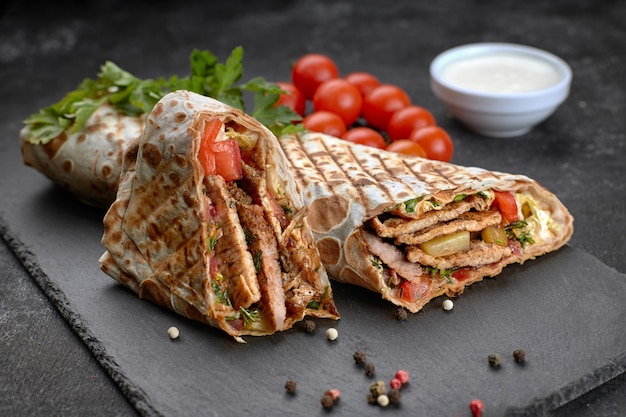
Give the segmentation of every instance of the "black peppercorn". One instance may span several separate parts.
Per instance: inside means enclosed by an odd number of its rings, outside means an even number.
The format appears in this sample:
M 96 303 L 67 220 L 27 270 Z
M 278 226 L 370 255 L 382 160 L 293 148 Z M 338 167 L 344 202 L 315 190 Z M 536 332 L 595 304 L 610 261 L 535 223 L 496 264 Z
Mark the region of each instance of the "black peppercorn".
M 402 307 L 398 308 L 397 308 L 395 312 L 397 320 L 404 321 L 408 318 L 408 314 L 406 310 Z
M 372 363 L 366 362 L 364 365 L 364 371 L 366 376 L 371 377 L 375 375 L 375 367 Z
M 316 325 L 314 321 L 309 319 L 308 319 L 303 322 L 303 325 L 307 333 L 313 333 L 316 329 Z
M 297 385 L 295 381 L 291 380 L 287 380 L 285 387 L 286 391 L 290 394 L 295 394 Z
M 520 363 L 524 362 L 525 358 L 525 353 L 524 351 L 520 349 L 517 349 L 513 351 L 513 356 L 514 360 L 518 363 Z
M 366 356 L 364 352 L 362 351 L 355 351 L 353 355 L 354 361 L 355 359 L 356 364 L 360 365 L 364 364 L 366 360 Z
M 401 395 L 399 390 L 397 389 L 390 389 L 387 394 L 389 399 L 390 403 L 397 403 L 400 401 Z
M 332 408 L 334 404 L 334 400 L 332 396 L 328 394 L 326 394 L 322 396 L 321 402 L 324 409 L 328 409 L 327 410 Z

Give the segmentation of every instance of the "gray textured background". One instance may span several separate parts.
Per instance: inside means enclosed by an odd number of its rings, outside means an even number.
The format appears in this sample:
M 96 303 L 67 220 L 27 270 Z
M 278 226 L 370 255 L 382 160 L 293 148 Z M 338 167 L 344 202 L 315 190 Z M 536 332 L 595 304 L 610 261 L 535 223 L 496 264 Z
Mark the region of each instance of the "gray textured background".
M 209 49 L 222 58 L 236 45 L 244 45 L 244 80 L 258 75 L 277 81 L 289 77 L 289 62 L 307 52 L 322 52 L 334 58 L 343 73 L 363 69 L 406 89 L 415 103 L 428 107 L 456 141 L 455 163 L 530 175 L 558 194 L 576 218 L 576 231 L 566 251 L 505 273 L 502 280 L 479 285 L 460 300 L 453 316 L 442 316 L 435 307 L 413 318 L 393 336 L 392 352 L 417 336 L 406 329 L 425 331 L 427 347 L 440 335 L 426 332 L 436 321 L 456 319 L 452 324 L 462 323 L 461 306 L 466 306 L 472 313 L 506 317 L 499 309 L 471 310 L 471 299 L 486 297 L 502 285 L 521 286 L 510 301 L 523 306 L 535 300 L 514 297 L 541 289 L 551 290 L 557 307 L 545 325 L 557 336 L 532 339 L 537 347 L 563 347 L 568 371 L 585 375 L 560 391 L 572 394 L 618 373 L 625 331 L 618 319 L 623 298 L 624 248 L 624 114 L 626 69 L 623 58 L 625 3 L 604 1 L 548 2 L 538 5 L 510 1 L 440 2 L 328 1 L 306 2 L 273 1 L 257 2 L 232 1 L 215 6 L 200 2 L 176 3 L 80 2 L 38 3 L 12 1 L 0 5 L 0 98 L 2 103 L 0 153 L 2 164 L 0 216 L 3 236 L 46 292 L 45 298 L 6 247 L 2 245 L 0 297 L 1 354 L 0 413 L 11 415 L 126 415 L 135 413 L 126 398 L 145 415 L 155 410 L 172 416 L 171 401 L 186 397 L 190 408 L 201 407 L 209 396 L 213 405 L 241 405 L 240 414 L 252 414 L 255 407 L 228 394 L 185 385 L 185 376 L 170 380 L 159 373 L 171 359 L 140 348 L 149 340 L 159 345 L 153 351 L 177 356 L 182 374 L 206 367 L 206 358 L 217 360 L 216 351 L 242 360 L 222 376 L 226 387 L 244 386 L 242 398 L 261 400 L 260 415 L 271 405 L 286 413 L 318 413 L 322 380 L 298 373 L 303 392 L 297 399 L 283 398 L 282 381 L 289 372 L 288 364 L 303 363 L 306 370 L 319 355 L 328 356 L 330 371 L 317 367 L 316 372 L 342 375 L 347 396 L 335 412 L 348 413 L 363 406 L 358 394 L 361 375 L 352 372 L 349 355 L 355 346 L 369 346 L 385 373 L 398 364 L 376 341 L 378 335 L 360 327 L 368 323 L 353 313 L 366 312 L 375 318 L 374 329 L 399 325 L 390 315 L 391 307 L 358 290 L 358 301 L 341 298 L 340 344 L 328 346 L 321 334 L 309 339 L 298 331 L 250 343 L 244 350 L 210 329 L 190 323 L 137 300 L 114 285 L 97 270 L 101 213 L 81 206 L 51 186 L 35 172 L 21 166 L 17 140 L 21 119 L 58 99 L 85 77 L 93 77 L 107 58 L 141 77 L 186 73 L 191 48 Z M 428 65 L 436 54 L 449 47 L 474 41 L 510 41 L 547 49 L 565 59 L 573 67 L 574 79 L 571 96 L 555 115 L 528 135 L 514 140 L 486 139 L 469 133 L 448 116 L 429 90 Z M 557 415 L 625 415 L 624 376 L 553 413 Z M 423 358 L 428 369 L 442 369 L 435 379 L 451 378 L 463 380 L 478 362 L 464 358 L 450 345 L 453 354 L 443 367 L 427 361 L 434 352 L 401 352 L 396 358 Z M 529 388 L 570 379 L 569 374 L 536 376 L 536 367 L 524 369 Z M 256 358 L 284 365 L 263 369 L 271 387 L 249 372 Z M 185 329 L 183 343 L 170 344 L 162 330 L 174 323 Z M 404 396 L 408 406 L 429 392 L 416 382 Z M 498 375 L 480 374 L 486 384 L 518 377 L 511 367 Z M 466 410 L 466 399 L 453 395 L 461 389 L 450 389 L 449 410 Z M 536 279 L 533 268 L 550 274 L 534 285 L 520 285 L 516 277 Z M 501 396 L 492 403 L 492 412 L 518 404 Z M 558 312 L 574 312 L 578 303 L 582 313 L 562 322 Z M 47 298 L 53 298 L 70 326 L 60 319 Z M 502 354 L 514 343 L 509 336 L 502 342 Z M 467 336 L 482 336 L 486 330 L 474 329 Z M 206 415 L 219 415 L 224 409 L 208 409 Z M 474 395 L 491 399 L 491 394 L 469 391 Z M 378 408 L 364 407 L 367 413 L 379 413 Z M 349 290 L 338 286 L 338 294 L 348 295 Z M 523 334 L 530 329 L 528 322 L 518 330 Z M 100 368 L 103 363 L 116 383 Z M 450 369 L 457 361 L 467 367 Z M 587 367 L 601 370 L 589 376 Z M 88 351 L 78 340 L 83 340 L 93 351 Z M 476 358 L 485 353 L 475 347 Z M 203 350 L 201 341 L 212 344 Z M 287 356 L 274 358 L 273 351 Z M 564 284 L 553 289 L 550 282 Z

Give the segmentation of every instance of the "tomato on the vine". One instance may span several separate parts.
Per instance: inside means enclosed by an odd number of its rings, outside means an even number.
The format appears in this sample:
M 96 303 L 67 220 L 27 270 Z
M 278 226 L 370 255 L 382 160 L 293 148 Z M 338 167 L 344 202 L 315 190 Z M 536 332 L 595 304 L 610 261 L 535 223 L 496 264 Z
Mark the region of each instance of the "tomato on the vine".
M 343 78 L 358 88 L 361 93 L 363 97 L 381 84 L 377 77 L 367 72 L 361 72 L 354 72 L 347 75 Z
M 310 131 L 324 133 L 339 138 L 346 132 L 346 128 L 345 124 L 340 116 L 332 112 L 326 111 L 314 111 L 305 117 L 302 122 L 305 128 Z
M 313 107 L 315 111 L 324 110 L 333 112 L 339 115 L 343 120 L 346 126 L 352 125 L 357 119 L 361 113 L 362 97 L 359 89 L 344 79 L 337 79 L 328 80 L 320 84 L 315 93 L 313 99 Z
M 311 53 L 303 56 L 298 59 L 292 68 L 291 75 L 293 83 L 302 93 L 307 100 L 313 99 L 315 91 L 322 82 L 340 77 L 338 68 L 332 59 L 324 55 L 315 53 Z
M 406 139 L 400 139 L 393 141 L 388 145 L 387 144 L 386 150 L 406 155 L 422 157 L 423 158 L 427 158 L 427 155 L 424 149 L 417 142 Z
M 408 139 L 410 135 L 414 130 L 428 126 L 435 126 L 436 124 L 435 118 L 432 115 L 428 110 L 420 106 L 414 105 L 410 105 L 394 112 L 389 121 L 387 128 L 388 135 L 391 140 L 404 139 Z
M 454 146 L 450 137 L 446 131 L 437 126 L 428 126 L 423 128 L 415 130 L 411 133 L 409 139 L 414 141 L 424 148 L 428 159 L 430 159 L 448 162 L 453 158 Z
M 303 94 L 300 92 L 294 84 L 286 82 L 276 82 L 275 84 L 281 88 L 286 93 L 281 93 L 277 101 L 274 106 L 276 107 L 281 105 L 285 106 L 289 108 L 293 111 L 301 116 L 304 116 L 306 108 L 306 101 Z
M 382 84 L 374 89 L 366 95 L 363 101 L 363 107 L 362 112 L 363 116 L 370 125 L 381 130 L 386 130 L 390 119 L 394 112 L 411 104 L 410 98 L 406 92 L 400 88 L 396 86 L 388 84 Z
M 346 140 L 350 142 L 382 149 L 386 148 L 386 143 L 384 137 L 380 133 L 373 129 L 368 127 L 356 127 L 351 129 L 350 129 L 343 134 L 341 138 Z

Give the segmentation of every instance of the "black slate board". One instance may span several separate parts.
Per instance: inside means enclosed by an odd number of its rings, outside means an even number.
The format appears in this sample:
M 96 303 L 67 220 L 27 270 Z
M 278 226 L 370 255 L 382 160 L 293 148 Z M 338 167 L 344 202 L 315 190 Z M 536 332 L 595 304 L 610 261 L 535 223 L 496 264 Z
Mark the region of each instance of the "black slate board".
M 308 334 L 299 328 L 269 337 L 248 339 L 244 346 L 212 328 L 193 322 L 139 299 L 99 271 L 97 260 L 102 252 L 100 244 L 102 211 L 82 205 L 16 159 L 4 157 L 0 172 L 0 229 L 2 236 L 142 415 L 220 415 L 325 414 L 319 402 L 324 390 L 336 387 L 342 391 L 341 403 L 332 411 L 338 415 L 376 415 L 382 411 L 366 402 L 370 382 L 380 379 L 388 381 L 399 367 L 408 370 L 413 378 L 403 390 L 400 408 L 426 415 L 466 415 L 469 401 L 478 397 L 486 403 L 487 415 L 539 415 L 571 400 L 626 371 L 626 334 L 621 330 L 626 312 L 626 278 L 583 251 L 568 247 L 520 266 L 509 267 L 496 279 L 490 279 L 469 288 L 450 312 L 443 312 L 438 299 L 404 322 L 396 320 L 394 307 L 361 288 L 335 284 L 335 296 L 342 318 L 339 322 L 320 320 L 315 334 Z M 375 378 L 367 378 L 351 357 L 354 350 L 363 350 L 376 368 Z M 487 355 L 498 352 L 504 360 L 498 371 L 487 366 Z M 516 347 L 528 352 L 525 365 L 516 364 L 510 355 Z M 284 384 L 288 378 L 298 381 L 298 393 L 294 398 L 285 393 Z M 339 329 L 339 339 L 330 343 L 323 334 L 330 325 Z M 165 332 L 170 325 L 181 329 L 181 339 L 172 342 Z

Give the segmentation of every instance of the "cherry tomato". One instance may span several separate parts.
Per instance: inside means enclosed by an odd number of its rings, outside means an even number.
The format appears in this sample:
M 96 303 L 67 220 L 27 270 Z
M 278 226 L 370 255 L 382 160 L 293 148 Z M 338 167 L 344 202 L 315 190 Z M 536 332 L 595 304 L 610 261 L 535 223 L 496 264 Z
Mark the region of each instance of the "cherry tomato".
M 324 81 L 339 77 L 339 72 L 337 67 L 333 60 L 326 56 L 321 54 L 311 53 L 303 56 L 298 59 L 292 68 L 291 76 L 293 83 L 304 96 L 308 100 L 313 99 L 314 94 L 318 86 Z
M 276 82 L 275 84 L 285 91 L 285 93 L 280 94 L 278 101 L 275 103 L 274 107 L 282 105 L 288 107 L 293 111 L 301 116 L 304 116 L 306 108 L 306 101 L 303 94 L 296 88 L 294 84 L 286 82 Z
M 386 148 L 386 143 L 384 138 L 380 133 L 373 129 L 368 127 L 357 127 L 350 129 L 340 137 L 350 142 L 382 149 Z
M 423 128 L 415 130 L 411 133 L 409 139 L 415 141 L 422 146 L 426 152 L 428 159 L 443 161 L 448 162 L 452 159 L 454 148 L 453 142 L 447 132 L 436 126 L 428 126 Z
M 388 84 L 383 84 L 373 89 L 364 97 L 362 113 L 367 122 L 374 127 L 382 130 L 386 130 L 390 119 L 394 112 L 411 104 L 408 94 L 403 90 L 396 86 Z
M 422 157 L 423 158 L 427 158 L 427 155 L 424 149 L 417 142 L 406 139 L 399 139 L 394 141 L 387 145 L 386 150 L 406 155 Z
M 323 133 L 340 138 L 346 131 L 346 127 L 345 124 L 340 116 L 332 112 L 326 111 L 314 111 L 305 117 L 302 122 L 304 127 L 310 131 Z
M 324 110 L 330 111 L 339 115 L 343 120 L 346 126 L 352 125 L 357 119 L 361 113 L 362 97 L 359 89 L 344 79 L 331 79 L 320 84 L 315 93 L 313 99 L 313 107 L 315 111 Z
M 363 97 L 380 85 L 380 81 L 373 75 L 369 73 L 365 72 L 352 72 L 343 78 L 358 88 L 361 93 Z
M 497 208 L 508 223 L 512 223 L 520 219 L 518 212 L 518 208 L 516 200 L 514 195 L 510 192 L 505 192 L 495 191 L 495 199 L 492 207 Z
M 413 130 L 428 126 L 435 126 L 436 122 L 431 113 L 426 109 L 422 107 L 413 105 L 399 109 L 393 113 L 389 121 L 387 128 L 388 135 L 391 140 L 404 139 L 408 139 Z

